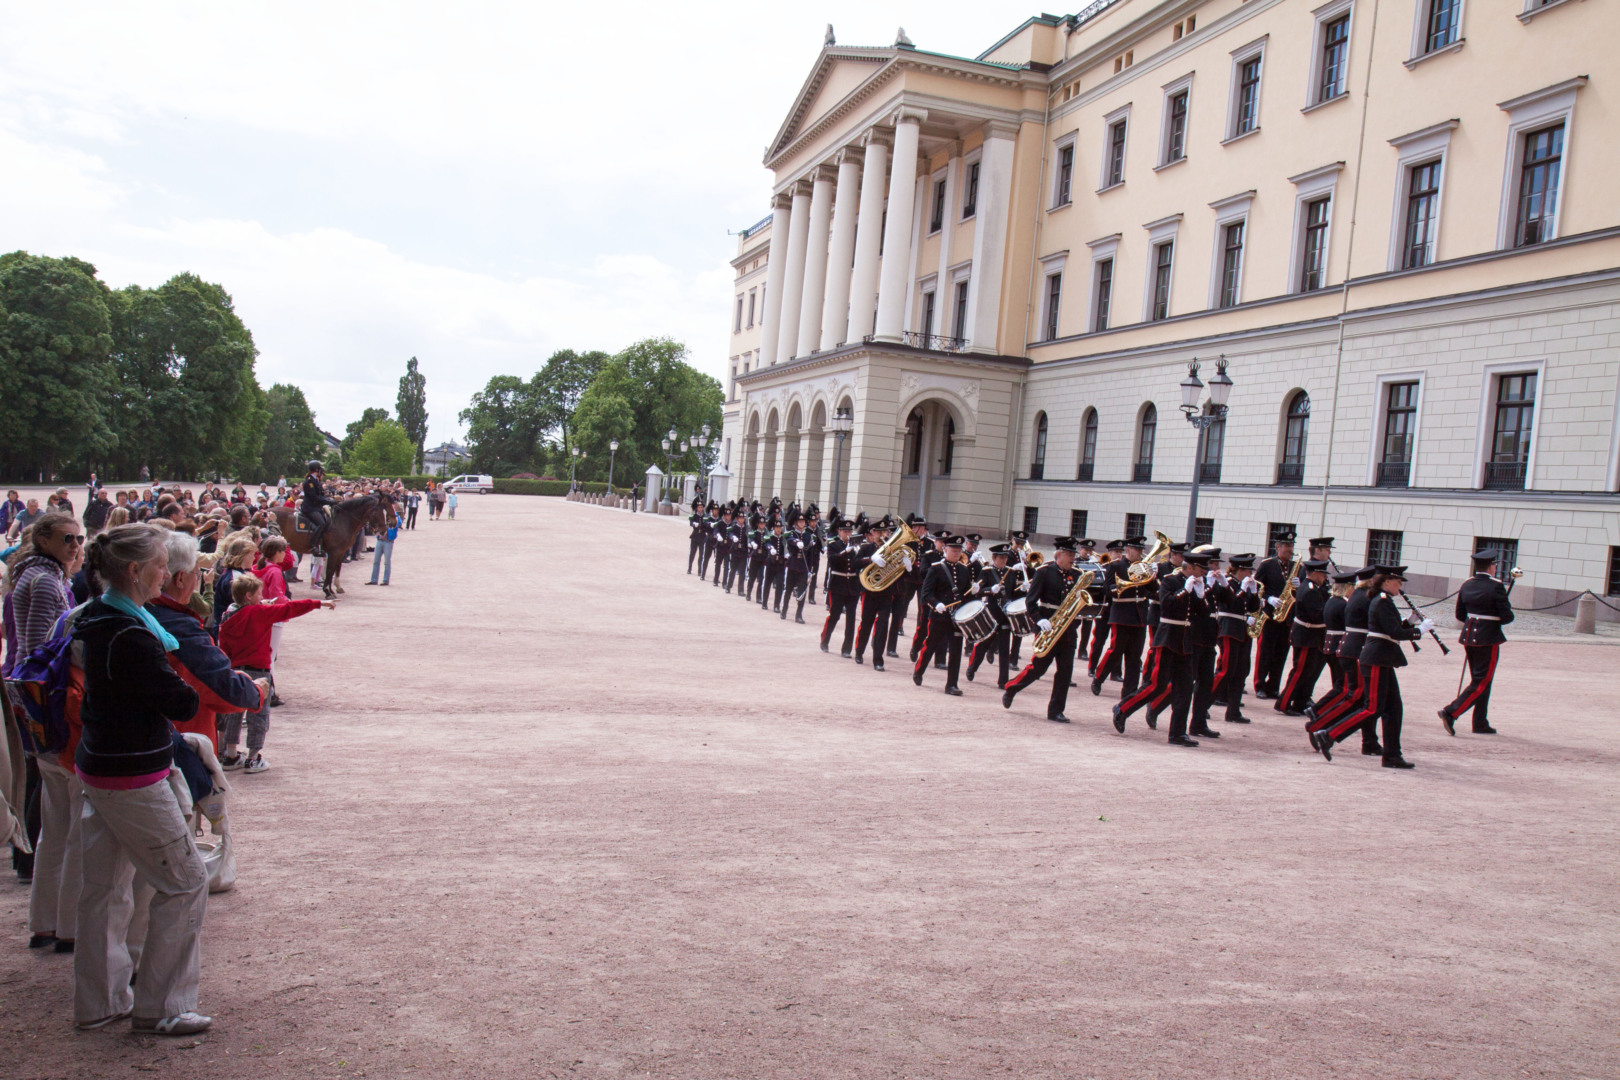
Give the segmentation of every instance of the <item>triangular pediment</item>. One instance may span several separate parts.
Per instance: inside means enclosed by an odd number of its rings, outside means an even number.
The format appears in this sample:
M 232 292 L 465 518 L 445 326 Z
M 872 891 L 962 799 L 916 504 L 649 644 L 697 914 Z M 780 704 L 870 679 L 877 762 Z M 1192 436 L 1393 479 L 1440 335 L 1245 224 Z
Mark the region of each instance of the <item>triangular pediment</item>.
M 781 127 L 767 149 L 767 162 L 802 133 L 882 70 L 900 51 L 895 48 L 866 48 L 831 46 L 823 49 L 809 76 L 798 93 Z

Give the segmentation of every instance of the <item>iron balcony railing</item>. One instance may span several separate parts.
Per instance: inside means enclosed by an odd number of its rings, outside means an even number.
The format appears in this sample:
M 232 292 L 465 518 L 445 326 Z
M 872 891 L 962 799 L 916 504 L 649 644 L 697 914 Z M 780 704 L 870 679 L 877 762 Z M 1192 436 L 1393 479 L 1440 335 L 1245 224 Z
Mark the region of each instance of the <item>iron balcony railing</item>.
M 1302 462 L 1283 462 L 1278 464 L 1276 484 L 1280 486 L 1301 486 L 1303 482 L 1304 466 Z
M 1484 482 L 1484 488 L 1492 490 L 1522 490 L 1525 484 L 1526 474 L 1526 461 L 1491 461 L 1486 463 Z
M 1407 461 L 1385 461 L 1380 463 L 1378 469 L 1377 486 L 1384 487 L 1409 487 L 1409 482 L 1411 463 Z
M 1091 482 L 1094 477 L 1094 463 L 1086 462 L 1079 465 L 1077 471 L 1076 480 L 1087 482 Z
M 1221 476 L 1221 462 L 1203 463 L 1199 466 L 1200 472 L 1200 484 L 1219 484 Z
M 903 340 L 906 345 L 933 351 L 950 352 L 960 352 L 965 348 L 966 342 L 964 338 L 907 331 L 903 333 Z
M 1142 483 L 1146 483 L 1151 482 L 1152 476 L 1152 462 L 1143 463 L 1139 462 L 1134 465 L 1133 470 L 1133 482 Z

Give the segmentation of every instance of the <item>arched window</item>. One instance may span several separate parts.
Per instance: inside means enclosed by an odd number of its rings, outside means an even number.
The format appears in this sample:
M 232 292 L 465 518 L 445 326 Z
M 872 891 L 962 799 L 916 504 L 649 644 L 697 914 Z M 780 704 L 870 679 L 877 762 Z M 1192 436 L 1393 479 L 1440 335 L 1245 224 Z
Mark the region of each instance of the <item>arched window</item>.
M 1097 412 L 1093 407 L 1086 411 L 1082 426 L 1081 455 L 1077 473 L 1077 480 L 1086 481 L 1093 481 L 1098 425 Z
M 952 471 L 955 431 L 954 418 L 947 415 L 945 421 L 945 430 L 944 445 L 941 464 L 940 475 L 950 475 Z
M 904 475 L 916 475 L 921 472 L 923 419 L 920 410 L 913 409 L 907 420 Z
M 1286 414 L 1282 459 L 1278 465 L 1277 485 L 1298 486 L 1302 484 L 1307 443 L 1310 412 L 1310 400 L 1307 393 L 1302 390 L 1295 393 L 1289 401 Z
M 1136 460 L 1133 472 L 1133 481 L 1138 482 L 1151 482 L 1157 418 L 1156 407 L 1150 402 L 1144 409 L 1141 417 Z
M 1042 412 L 1037 415 L 1034 447 L 1031 461 L 1030 480 L 1040 480 L 1044 478 L 1044 468 L 1048 437 L 1048 421 L 1046 413 Z

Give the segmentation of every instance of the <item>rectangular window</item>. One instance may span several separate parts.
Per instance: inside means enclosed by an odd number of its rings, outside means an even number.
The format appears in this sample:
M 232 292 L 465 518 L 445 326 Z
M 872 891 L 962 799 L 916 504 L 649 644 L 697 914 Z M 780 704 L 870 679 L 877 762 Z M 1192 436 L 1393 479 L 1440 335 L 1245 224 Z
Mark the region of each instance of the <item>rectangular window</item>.
M 1321 45 L 1320 72 L 1316 102 L 1321 103 L 1332 99 L 1345 92 L 1345 81 L 1347 69 L 1349 14 L 1344 14 L 1324 24 L 1321 30 Z
M 1174 241 L 1166 241 L 1155 246 L 1151 320 L 1156 321 L 1168 318 Z
M 1201 545 L 1212 545 L 1214 533 L 1214 519 L 1200 517 L 1195 519 L 1195 524 L 1192 542 L 1195 547 Z
M 1400 565 L 1403 535 L 1402 531 L 1392 530 L 1369 530 L 1367 544 L 1367 560 L 1369 564 L 1391 566 Z
M 1556 214 L 1564 136 L 1564 122 L 1524 135 L 1515 238 L 1515 246 L 1527 246 L 1551 239 Z
M 1319 290 L 1324 286 L 1327 252 L 1327 242 L 1331 196 L 1312 200 L 1306 205 L 1304 231 L 1301 255 L 1300 291 L 1305 292 Z
M 1219 419 L 1203 432 L 1203 447 L 1199 462 L 1200 478 L 1201 483 L 1219 484 L 1220 480 L 1224 447 L 1224 437 L 1225 421 L 1224 417 Z
M 1260 82 L 1262 57 L 1257 55 L 1240 62 L 1232 137 L 1255 131 L 1258 126 L 1258 97 Z
M 942 179 L 935 182 L 933 188 L 933 198 L 929 229 L 930 233 L 940 231 L 943 225 L 946 200 L 946 181 Z
M 1490 456 L 1486 463 L 1485 488 L 1520 490 L 1524 488 L 1533 428 L 1537 375 L 1533 373 L 1500 376 L 1498 387 Z
M 1085 537 L 1088 520 L 1088 512 L 1084 510 L 1078 510 L 1072 509 L 1070 513 L 1069 534 L 1077 539 Z
M 1414 382 L 1388 383 L 1386 391 L 1384 431 L 1378 474 L 1378 486 L 1405 487 L 1409 484 L 1417 416 L 1418 383 Z
M 1129 538 L 1144 536 L 1146 531 L 1146 521 L 1145 514 L 1135 513 L 1127 513 L 1125 520 L 1124 537 Z
M 756 310 L 757 290 L 749 290 L 748 299 L 747 320 L 746 325 L 750 328 L 754 326 Z
M 1023 513 L 1023 531 L 1032 537 L 1038 532 L 1039 508 L 1035 506 L 1025 506 Z
M 1060 148 L 1058 152 L 1056 177 L 1055 178 L 1054 207 L 1067 205 L 1071 202 L 1074 159 L 1074 149 L 1073 144 Z
M 1221 283 L 1219 306 L 1223 308 L 1235 306 L 1239 301 L 1239 288 L 1246 221 L 1237 221 L 1225 226 L 1223 232 L 1223 250 Z
M 1107 170 L 1105 188 L 1123 183 L 1124 176 L 1127 123 L 1126 119 L 1121 119 L 1110 125 L 1107 153 Z
M 973 162 L 967 166 L 967 172 L 962 215 L 963 220 L 973 217 L 976 213 L 976 206 L 981 166 L 979 162 Z
M 1047 276 L 1047 287 L 1045 325 L 1045 340 L 1055 340 L 1059 335 L 1059 312 L 1062 277 L 1061 273 L 1055 273 Z
M 1108 330 L 1114 260 L 1109 258 L 1098 261 L 1096 272 L 1096 299 L 1093 315 L 1093 332 Z
M 1164 152 L 1164 164 L 1182 160 L 1185 156 L 1185 146 L 1188 114 L 1189 92 L 1184 90 L 1174 94 L 1169 101 Z
M 1459 19 L 1461 0 L 1429 0 L 1428 17 L 1426 27 L 1425 52 L 1433 52 L 1455 43 L 1459 38 Z
M 935 316 L 936 312 L 935 303 L 936 294 L 933 290 L 923 293 L 922 320 L 919 328 L 922 333 L 931 335 L 935 333 Z
M 966 279 L 955 284 L 953 326 L 952 333 L 956 338 L 965 339 L 966 335 L 966 324 L 969 284 Z
M 738 294 L 734 324 L 734 333 L 742 331 L 743 325 L 744 297 Z
M 727 400 L 736 400 L 736 382 L 738 374 L 738 369 L 737 364 L 734 360 L 731 365 L 730 374 L 731 376 L 730 393 Z
M 764 323 L 765 304 L 766 290 L 768 286 L 762 285 L 759 290 L 759 323 L 762 327 Z
M 1613 596 L 1620 596 L 1620 547 L 1611 547 L 1609 559 L 1608 576 L 1606 595 Z
M 1264 555 L 1268 556 L 1274 553 L 1276 543 L 1286 538 L 1291 539 L 1298 533 L 1295 523 L 1269 522 L 1267 526 L 1267 535 Z
M 1433 260 L 1439 198 L 1439 189 L 1441 162 L 1436 160 L 1412 166 L 1409 172 L 1407 201 L 1402 264 L 1403 268 L 1415 268 L 1429 265 Z
M 1510 570 L 1518 564 L 1518 539 L 1476 536 L 1468 554 L 1489 548 L 1495 549 L 1500 553 L 1498 558 L 1499 574 L 1505 578 Z M 1471 575 L 1472 567 L 1471 562 L 1467 573 Z

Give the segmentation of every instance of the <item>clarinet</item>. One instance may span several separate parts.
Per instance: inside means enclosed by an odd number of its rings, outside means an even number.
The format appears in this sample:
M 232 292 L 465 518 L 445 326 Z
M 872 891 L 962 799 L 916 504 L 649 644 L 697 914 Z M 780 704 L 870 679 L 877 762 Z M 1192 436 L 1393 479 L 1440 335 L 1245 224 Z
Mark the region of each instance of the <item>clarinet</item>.
M 1399 594 L 1413 615 L 1417 616 L 1420 620 L 1424 617 L 1421 612 L 1404 592 L 1404 589 Z M 1443 655 L 1449 655 L 1449 649 L 1432 628 L 1428 632 L 1430 636 L 1440 648 Z M 1412 641 L 1414 653 L 1421 651 L 1416 641 Z

